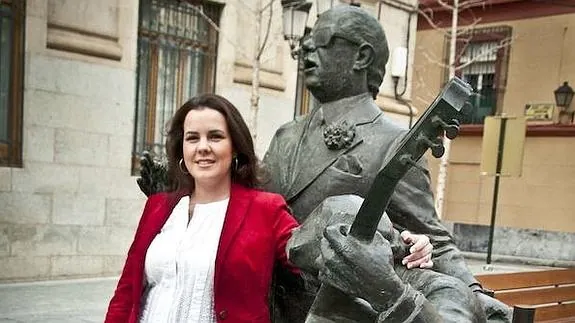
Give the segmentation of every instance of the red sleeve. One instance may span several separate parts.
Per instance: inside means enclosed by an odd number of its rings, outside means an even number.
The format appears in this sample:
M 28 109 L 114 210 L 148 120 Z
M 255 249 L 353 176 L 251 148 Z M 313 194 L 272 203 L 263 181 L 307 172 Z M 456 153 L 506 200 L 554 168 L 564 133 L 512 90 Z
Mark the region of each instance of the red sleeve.
M 287 268 L 294 273 L 299 273 L 299 269 L 289 262 L 286 251 L 286 246 L 289 239 L 291 238 L 293 229 L 294 229 L 300 225 L 291 214 L 285 201 L 282 197 L 278 195 L 279 202 L 273 204 L 278 206 L 274 213 L 275 213 L 274 231 L 276 242 L 276 259 Z
M 150 210 L 157 202 L 158 195 L 152 195 L 147 201 L 141 218 L 140 219 L 133 241 L 127 255 L 123 270 L 113 296 L 110 301 L 104 323 L 123 323 L 128 322 L 133 306 L 134 275 L 136 275 L 139 267 L 137 254 L 138 252 L 139 239 L 146 222 L 146 217 Z

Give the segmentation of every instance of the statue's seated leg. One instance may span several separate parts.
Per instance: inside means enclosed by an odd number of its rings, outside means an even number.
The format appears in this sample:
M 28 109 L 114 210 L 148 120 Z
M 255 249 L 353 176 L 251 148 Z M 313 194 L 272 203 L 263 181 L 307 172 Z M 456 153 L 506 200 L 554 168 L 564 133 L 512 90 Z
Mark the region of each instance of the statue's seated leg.
M 500 301 L 481 292 L 475 292 L 475 293 L 481 304 L 486 314 L 487 322 L 500 323 L 507 323 L 512 322 L 512 318 L 513 312 L 512 308 L 508 306 Z

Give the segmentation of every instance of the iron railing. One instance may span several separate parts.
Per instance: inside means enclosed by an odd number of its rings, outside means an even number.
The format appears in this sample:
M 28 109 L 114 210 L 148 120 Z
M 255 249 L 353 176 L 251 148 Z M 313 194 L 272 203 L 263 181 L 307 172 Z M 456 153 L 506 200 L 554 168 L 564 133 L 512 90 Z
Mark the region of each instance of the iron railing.
M 217 32 L 211 24 L 219 24 L 221 5 L 207 2 L 197 7 L 184 1 L 164 0 L 141 0 L 140 7 L 138 38 L 138 57 L 135 134 L 133 156 L 133 170 L 137 169 L 137 161 L 143 151 L 147 151 L 160 158 L 165 155 L 165 140 L 166 126 L 176 109 L 188 99 L 200 93 L 214 90 L 215 81 L 217 46 Z

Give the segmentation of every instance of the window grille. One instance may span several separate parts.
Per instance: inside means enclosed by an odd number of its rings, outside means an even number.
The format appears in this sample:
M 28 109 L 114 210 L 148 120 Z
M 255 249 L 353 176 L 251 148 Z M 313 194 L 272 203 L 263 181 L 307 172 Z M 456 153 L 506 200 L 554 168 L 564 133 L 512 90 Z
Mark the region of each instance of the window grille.
M 214 91 L 215 80 L 217 45 L 217 32 L 210 23 L 219 24 L 221 5 L 204 1 L 202 5 L 193 5 L 184 1 L 164 0 L 141 0 L 138 35 L 138 52 L 136 114 L 133 160 L 133 170 L 137 171 L 139 158 L 144 150 L 161 159 L 165 154 L 165 137 L 167 124 L 177 108 L 190 98 L 201 93 Z
M 507 26 L 497 26 L 493 27 L 472 29 L 465 32 L 460 32 L 457 41 L 456 74 L 471 85 L 475 91 L 471 101 L 475 108 L 474 113 L 463 120 L 464 124 L 482 124 L 486 116 L 493 115 L 500 111 L 506 84 L 511 35 L 511 28 Z M 449 42 L 448 36 L 445 43 Z

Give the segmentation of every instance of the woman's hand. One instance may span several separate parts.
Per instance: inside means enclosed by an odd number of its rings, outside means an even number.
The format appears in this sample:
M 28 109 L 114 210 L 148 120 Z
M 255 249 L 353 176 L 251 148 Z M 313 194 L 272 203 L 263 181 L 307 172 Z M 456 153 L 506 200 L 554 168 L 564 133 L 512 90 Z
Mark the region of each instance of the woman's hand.
M 430 242 L 429 238 L 425 235 L 418 234 L 414 234 L 406 230 L 401 233 L 401 237 L 404 243 L 411 245 L 410 250 L 409 248 L 410 254 L 402 259 L 402 264 L 406 266 L 408 269 L 415 268 L 431 268 L 433 265 L 433 261 L 431 260 L 433 248 L 433 246 Z

